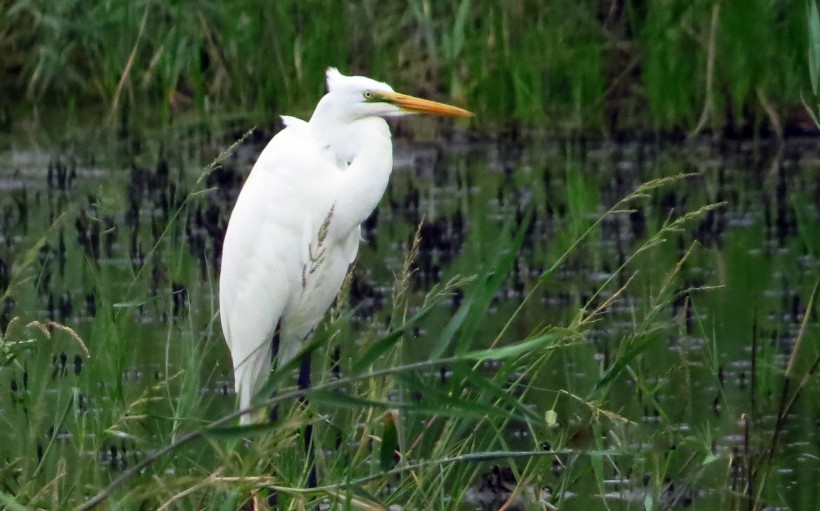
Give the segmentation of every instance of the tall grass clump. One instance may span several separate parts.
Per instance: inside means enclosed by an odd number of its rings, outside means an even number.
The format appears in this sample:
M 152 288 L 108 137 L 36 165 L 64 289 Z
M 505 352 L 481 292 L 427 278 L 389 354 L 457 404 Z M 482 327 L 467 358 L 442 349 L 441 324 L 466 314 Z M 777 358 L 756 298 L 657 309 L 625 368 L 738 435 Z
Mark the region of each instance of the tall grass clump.
M 410 239 L 384 315 L 362 329 L 354 327 L 346 290 L 307 350 L 316 358 L 316 386 L 306 391 L 294 387 L 289 369 L 275 372 L 253 407 L 279 406 L 278 421 L 239 428 L 232 398 L 215 390 L 232 386 L 215 312 L 212 271 L 202 276 L 179 243 L 190 222 L 190 209 L 216 190 L 205 188 L 210 167 L 146 226 L 153 236 L 124 270 L 93 263 L 93 255 L 69 254 L 66 264 L 87 276 L 97 291 L 97 314 L 83 335 L 59 321 L 12 319 L 2 334 L 2 372 L 15 380 L 10 411 L 2 418 L 20 440 L 7 450 L 0 497 L 7 507 L 186 509 L 208 507 L 235 509 L 251 499 L 290 510 L 325 503 L 348 509 L 384 509 L 397 503 L 407 509 L 454 509 L 487 497 L 477 489 L 492 487 L 495 510 L 506 502 L 534 509 L 606 503 L 612 478 L 630 482 L 626 491 L 653 509 L 685 501 L 700 487 L 718 489 L 705 499 L 716 506 L 734 499 L 727 467 L 735 455 L 715 450 L 711 421 L 693 422 L 691 430 L 679 430 L 681 410 L 658 398 L 666 389 L 664 375 L 673 371 L 706 372 L 717 382 L 720 365 L 705 354 L 680 352 L 681 362 L 661 368 L 668 337 L 685 333 L 692 319 L 671 304 L 697 304 L 715 290 L 708 284 L 683 284 L 681 273 L 702 250 L 698 243 L 674 246 L 679 237 L 724 206 L 718 202 L 664 218 L 587 294 L 565 320 L 542 319 L 528 332 L 517 327 L 520 319 L 590 243 L 599 239 L 607 222 L 628 220 L 638 208 L 652 207 L 657 193 L 686 181 L 688 176 L 661 177 L 639 186 L 592 219 L 588 214 L 601 199 L 587 190 L 582 178 L 573 182 L 567 221 L 574 235 L 557 240 L 557 249 L 511 310 L 498 307 L 498 295 L 507 293 L 538 212 L 525 210 L 507 220 L 469 274 L 453 275 L 420 295 L 412 277 L 422 245 L 419 232 Z M 53 227 L 20 259 L 3 299 L 45 275 L 37 255 L 65 227 L 65 219 L 56 218 Z M 605 318 L 624 307 L 632 320 L 609 333 L 610 350 L 604 362 L 593 357 Z M 798 383 L 784 389 L 783 421 L 810 368 L 790 364 L 785 378 Z M 309 467 L 301 436 L 306 424 L 313 425 L 313 448 L 320 486 L 306 489 Z M 775 500 L 767 486 L 772 460 L 756 462 L 754 503 Z M 156 329 L 164 352 L 159 358 L 133 342 L 141 329 Z M 102 198 L 78 207 L 103 219 L 118 202 Z M 680 387 L 679 402 L 696 402 L 695 390 Z M 80 362 L 61 363 L 61 352 L 78 355 Z M 186 295 L 171 284 L 186 281 Z M 575 377 L 582 367 L 591 377 Z M 700 335 L 710 338 L 705 322 Z M 793 353 L 806 349 L 805 339 Z

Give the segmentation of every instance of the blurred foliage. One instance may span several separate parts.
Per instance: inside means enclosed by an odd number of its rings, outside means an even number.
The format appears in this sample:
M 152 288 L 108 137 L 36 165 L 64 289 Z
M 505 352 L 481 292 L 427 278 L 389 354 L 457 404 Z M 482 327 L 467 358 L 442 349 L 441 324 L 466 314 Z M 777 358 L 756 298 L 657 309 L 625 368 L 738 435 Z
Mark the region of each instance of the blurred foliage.
M 274 113 L 308 114 L 323 89 L 323 69 L 332 65 L 348 73 L 363 73 L 389 82 L 399 89 L 462 103 L 479 113 L 477 122 L 496 123 L 511 120 L 561 131 L 686 130 L 708 129 L 748 134 L 803 125 L 800 91 L 809 82 L 806 70 L 806 8 L 793 2 L 697 0 L 478 1 L 474 0 L 344 1 L 296 0 L 235 2 L 163 0 L 2 0 L 0 18 L 0 85 L 6 92 L 0 106 L 6 116 L 42 105 L 97 106 L 121 116 L 147 109 L 170 121 L 182 114 L 269 117 Z

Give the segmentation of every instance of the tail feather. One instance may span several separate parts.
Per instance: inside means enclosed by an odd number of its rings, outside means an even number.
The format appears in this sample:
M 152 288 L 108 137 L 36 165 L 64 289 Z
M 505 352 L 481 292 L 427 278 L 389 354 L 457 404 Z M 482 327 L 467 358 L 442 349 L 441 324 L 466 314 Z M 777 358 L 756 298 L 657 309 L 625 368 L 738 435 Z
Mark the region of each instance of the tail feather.
M 235 389 L 240 401 L 240 409 L 244 409 L 250 406 L 253 398 L 266 383 L 271 370 L 270 357 L 271 343 L 268 342 L 243 360 L 234 360 Z M 302 348 L 301 339 L 296 335 L 281 336 L 277 357 L 277 368 L 280 368 L 298 356 Z M 253 423 L 261 415 L 258 413 L 247 413 L 240 418 L 240 424 L 244 425 Z
M 255 353 L 241 362 L 234 368 L 235 380 L 235 390 L 240 399 L 240 409 L 244 409 L 250 406 L 253 398 L 263 385 L 267 379 L 267 375 L 270 368 L 270 359 L 268 353 L 269 349 L 259 349 L 259 353 Z M 243 415 L 240 419 L 240 424 L 244 425 L 252 423 L 256 414 L 250 413 Z

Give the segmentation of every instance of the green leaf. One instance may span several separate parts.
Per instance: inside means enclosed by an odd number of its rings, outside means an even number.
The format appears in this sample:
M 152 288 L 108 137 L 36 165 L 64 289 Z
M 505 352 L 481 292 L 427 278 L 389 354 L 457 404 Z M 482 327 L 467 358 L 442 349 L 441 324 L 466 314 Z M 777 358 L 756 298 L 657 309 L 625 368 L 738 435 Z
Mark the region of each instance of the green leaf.
M 129 440 L 134 442 L 138 442 L 142 439 L 136 436 L 120 430 L 114 429 L 110 429 L 105 432 L 118 439 Z
M 4 504 L 6 508 L 12 511 L 27 511 L 30 509 L 25 506 L 19 503 L 14 497 L 3 492 L 0 492 L 0 503 Z
M 468 16 L 470 12 L 471 2 L 468 0 L 462 0 L 456 13 L 456 17 L 454 25 L 452 50 L 451 57 L 454 59 L 458 58 L 463 49 L 465 38 L 465 28 L 468 22 Z
M 506 359 L 514 357 L 541 349 L 550 349 L 555 346 L 549 346 L 555 344 L 568 335 L 564 332 L 557 332 L 553 331 L 539 336 L 529 340 L 514 344 L 481 350 L 466 353 L 459 356 L 465 360 L 478 361 L 493 359 Z
M 462 303 L 458 311 L 453 316 L 442 331 L 434 347 L 430 354 L 430 359 L 434 360 L 442 357 L 447 348 L 450 344 L 455 334 L 464 322 L 467 317 L 474 302 L 471 292 Z
M 359 374 L 367 370 L 376 359 L 398 342 L 407 331 L 438 305 L 438 301 L 434 300 L 433 302 L 429 303 L 396 329 L 383 338 L 373 343 L 369 349 L 360 357 L 352 369 L 352 374 Z
M 818 92 L 818 73 L 820 70 L 820 15 L 817 7 L 816 0 L 809 0 L 808 11 L 809 52 L 809 67 L 812 89 L 816 96 Z
M 226 440 L 243 439 L 270 432 L 272 430 L 282 427 L 280 423 L 266 421 L 262 423 L 248 425 L 224 427 L 208 429 L 204 432 L 207 436 L 218 439 Z
M 61 415 L 60 415 L 58 420 L 54 423 L 53 430 L 55 432 L 61 430 L 65 424 L 70 412 L 74 409 L 75 398 L 78 391 L 75 386 L 75 391 L 69 399 L 67 399 Z M 41 470 L 46 470 L 45 465 L 45 461 L 48 455 L 55 443 L 57 436 L 56 434 L 51 434 L 48 442 L 45 447 L 44 452 L 34 472 L 35 477 Z
M 309 344 L 302 349 L 297 356 L 282 366 L 271 372 L 265 384 L 256 394 L 251 402 L 256 403 L 263 401 L 268 400 L 275 390 L 277 390 L 284 381 L 291 376 L 291 371 L 300 365 L 304 357 L 312 356 L 312 353 L 322 346 L 327 342 L 327 338 L 323 336 L 315 336 Z
M 504 403 L 509 406 L 510 415 L 517 411 L 518 413 L 517 419 L 524 420 L 526 416 L 535 421 L 541 420 L 536 412 L 521 402 L 515 394 L 501 387 L 497 382 L 497 378 L 491 379 L 485 377 L 473 371 L 471 367 L 464 371 L 457 371 L 459 375 L 478 389 L 481 401 L 484 404 L 489 403 L 490 399 L 494 397 L 500 400 L 490 405 L 498 409 L 500 404 Z
M 509 222 L 504 229 L 504 234 L 499 238 L 505 249 L 499 250 L 491 270 L 487 274 L 487 279 L 478 279 L 477 284 L 484 287 L 474 296 L 475 302 L 465 326 L 461 331 L 460 338 L 455 349 L 456 354 L 466 352 L 472 342 L 477 337 L 477 333 L 487 318 L 487 311 L 494 296 L 506 281 L 519 253 L 532 218 L 532 211 L 528 211 L 520 223 L 517 231 L 512 239 L 508 241 L 508 232 L 513 226 Z
M 375 497 L 360 487 L 349 487 L 342 491 L 338 491 L 334 489 L 323 489 L 322 491 L 332 498 L 330 509 L 365 511 L 387 511 L 387 507 Z
M 309 398 L 312 403 L 338 408 L 360 409 L 365 408 L 390 409 L 399 409 L 420 414 L 453 417 L 464 417 L 481 418 L 510 416 L 509 412 L 496 407 L 454 398 L 417 380 L 409 386 L 420 391 L 424 398 L 420 403 L 408 402 L 380 401 L 361 398 L 338 392 L 320 390 L 309 393 Z
M 523 415 L 517 415 L 511 411 L 494 404 L 489 404 L 489 397 L 501 395 L 512 400 L 517 404 L 517 400 L 510 394 L 503 391 L 486 378 L 474 373 L 469 369 L 470 375 L 468 381 L 472 380 L 475 385 L 479 385 L 489 391 L 482 400 L 464 399 L 460 393 L 460 389 L 454 390 L 449 387 L 444 388 L 431 385 L 423 379 L 411 374 L 403 374 L 398 376 L 405 388 L 412 389 L 422 395 L 422 403 L 424 407 L 437 409 L 450 415 L 459 416 L 451 412 L 455 410 L 462 410 L 463 417 L 478 418 L 494 417 L 524 419 Z M 454 367 L 454 371 L 458 371 L 458 367 Z
M 616 360 L 603 377 L 596 385 L 592 392 L 595 393 L 599 391 L 621 374 L 621 373 L 636 357 L 650 346 L 655 337 L 653 331 L 633 339 L 630 343 L 625 353 Z
M 397 460 L 396 452 L 398 447 L 398 433 L 393 412 L 389 411 L 384 415 L 384 428 L 382 436 L 382 440 L 380 450 L 380 466 L 383 471 L 388 471 L 395 467 Z
M 402 407 L 401 403 L 395 403 L 356 397 L 339 391 L 329 390 L 317 390 L 309 392 L 309 399 L 314 405 L 321 404 L 336 408 L 346 408 L 358 410 L 364 408 L 370 408 L 387 409 L 391 407 Z
M 136 308 L 150 303 L 157 300 L 155 299 L 157 298 L 145 297 L 137 298 L 124 302 L 114 303 L 112 307 L 116 309 L 123 309 Z

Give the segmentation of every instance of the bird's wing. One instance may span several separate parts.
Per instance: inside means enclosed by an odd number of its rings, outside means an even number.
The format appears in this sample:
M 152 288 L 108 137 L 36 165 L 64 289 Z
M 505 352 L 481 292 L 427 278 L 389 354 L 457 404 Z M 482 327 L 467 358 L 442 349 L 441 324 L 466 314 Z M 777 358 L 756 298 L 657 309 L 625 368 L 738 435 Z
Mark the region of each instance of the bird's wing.
M 243 408 L 249 404 L 251 398 L 265 380 L 270 363 L 270 342 L 283 311 L 294 298 L 294 294 L 303 287 L 303 269 L 310 259 L 310 241 L 316 237 L 316 211 L 330 210 L 333 201 L 321 175 L 339 171 L 320 157 L 320 150 L 307 131 L 306 123 L 289 121 L 287 127 L 274 137 L 261 154 L 242 189 L 230 218 L 223 246 L 220 280 L 220 313 L 225 337 L 233 359 L 237 387 Z

